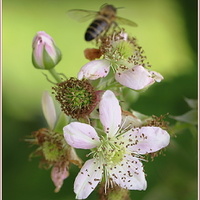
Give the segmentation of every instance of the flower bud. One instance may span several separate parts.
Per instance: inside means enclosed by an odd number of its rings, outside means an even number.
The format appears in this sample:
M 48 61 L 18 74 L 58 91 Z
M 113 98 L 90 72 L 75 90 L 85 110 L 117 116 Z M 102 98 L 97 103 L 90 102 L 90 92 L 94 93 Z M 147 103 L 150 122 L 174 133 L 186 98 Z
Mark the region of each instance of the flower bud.
M 43 31 L 39 31 L 35 37 L 34 37 L 32 45 L 33 50 L 32 55 L 32 62 L 35 68 L 42 69 L 47 69 L 47 70 L 55 67 L 61 59 L 61 53 L 57 46 L 55 44 L 54 40 L 47 34 Z

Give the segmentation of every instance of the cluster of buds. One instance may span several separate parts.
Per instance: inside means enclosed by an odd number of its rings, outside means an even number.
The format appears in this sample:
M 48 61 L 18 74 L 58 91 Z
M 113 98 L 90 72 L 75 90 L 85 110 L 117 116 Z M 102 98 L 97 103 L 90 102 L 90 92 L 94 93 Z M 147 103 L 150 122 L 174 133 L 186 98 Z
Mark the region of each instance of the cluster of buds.
M 56 109 L 51 96 L 45 92 L 42 102 L 43 111 L 49 127 L 40 129 L 34 133 L 30 141 L 39 146 L 33 154 L 42 156 L 43 164 L 49 168 L 52 167 L 51 177 L 56 187 L 56 193 L 60 189 L 64 180 L 69 176 L 69 164 L 72 163 L 82 167 L 75 180 L 74 185 L 74 191 L 76 194 L 76 199 L 86 199 L 97 186 L 100 182 L 101 186 L 99 192 L 102 199 L 116 199 L 116 195 L 122 199 L 127 199 L 129 194 L 128 190 L 146 190 L 147 184 L 142 163 L 148 155 L 155 155 L 169 144 L 170 137 L 167 131 L 166 123 L 160 118 L 145 116 L 122 105 L 119 99 L 123 99 L 123 104 L 126 104 L 126 99 L 122 98 L 123 92 L 126 88 L 136 91 L 140 91 L 146 89 L 155 82 L 160 82 L 164 77 L 157 72 L 149 70 L 150 65 L 146 60 L 143 49 L 137 43 L 136 38 L 129 36 L 123 29 L 118 32 L 114 31 L 109 35 L 105 35 L 97 39 L 98 48 L 86 49 L 84 53 L 89 62 L 80 68 L 77 77 L 68 77 L 57 74 L 54 68 L 61 59 L 61 53 L 52 38 L 44 32 L 38 32 L 33 41 L 33 52 L 32 56 L 33 64 L 36 68 L 49 70 L 57 82 L 52 87 L 52 93 L 61 106 L 57 108 L 62 116 L 57 118 Z M 86 156 L 91 157 L 82 165 L 82 161 L 76 154 L 75 149 L 89 149 L 91 152 Z

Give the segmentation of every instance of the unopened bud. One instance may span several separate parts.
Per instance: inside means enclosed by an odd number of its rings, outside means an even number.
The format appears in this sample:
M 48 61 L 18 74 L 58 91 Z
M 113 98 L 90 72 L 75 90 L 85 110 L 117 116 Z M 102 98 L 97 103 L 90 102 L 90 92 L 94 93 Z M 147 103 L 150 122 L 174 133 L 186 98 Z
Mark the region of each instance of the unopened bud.
M 47 70 L 55 67 L 61 59 L 61 53 L 57 46 L 56 46 L 54 41 L 51 36 L 50 36 L 46 33 L 42 31 L 41 31 L 37 33 L 33 40 L 32 46 L 33 50 L 32 55 L 32 62 L 35 68 L 42 69 L 47 69 Z

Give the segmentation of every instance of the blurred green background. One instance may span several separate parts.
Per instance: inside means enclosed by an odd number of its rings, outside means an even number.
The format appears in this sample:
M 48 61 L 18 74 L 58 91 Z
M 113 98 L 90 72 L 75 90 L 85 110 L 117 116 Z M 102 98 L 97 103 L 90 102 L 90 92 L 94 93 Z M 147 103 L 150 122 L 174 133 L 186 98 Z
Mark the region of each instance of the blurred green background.
M 37 31 L 44 31 L 51 35 L 62 52 L 63 58 L 55 70 L 65 73 L 67 77 L 76 76 L 79 68 L 87 62 L 83 55 L 83 49 L 93 47 L 93 44 L 85 42 L 83 38 L 86 29 L 90 22 L 79 23 L 71 19 L 65 14 L 68 9 L 77 9 L 98 10 L 101 5 L 105 3 L 112 4 L 117 7 L 125 7 L 117 11 L 118 15 L 133 20 L 139 25 L 137 28 L 125 27 L 127 31 L 137 38 L 139 43 L 143 48 L 153 70 L 160 72 L 166 78 L 160 83 L 155 84 L 144 93 L 141 93 L 138 99 L 133 105 L 134 109 L 144 114 L 151 115 L 159 115 L 168 113 L 172 115 L 181 115 L 189 110 L 184 97 L 196 99 L 197 95 L 197 0 L 110 0 L 106 1 L 100 0 L 75 0 L 71 1 L 55 0 L 37 0 L 33 1 L 25 0 L 3 0 L 3 38 L 3 62 L 3 136 L 3 200 L 73 200 L 75 196 L 72 187 L 74 179 L 78 171 L 77 166 L 70 169 L 71 176 L 65 182 L 59 194 L 54 193 L 54 186 L 50 178 L 50 171 L 43 170 L 38 168 L 38 159 L 34 159 L 29 163 L 28 156 L 34 150 L 22 140 L 33 131 L 46 126 L 41 109 L 41 95 L 44 90 L 51 90 L 51 84 L 47 82 L 41 71 L 34 68 L 31 63 L 32 39 Z M 171 143 L 164 156 L 159 156 L 152 162 L 144 163 L 147 176 L 148 186 L 147 191 L 131 191 L 131 197 L 135 200 L 197 200 L 197 132 L 185 129 L 171 139 Z M 97 199 L 94 192 L 88 199 Z M 172 126 L 176 122 L 168 118 Z

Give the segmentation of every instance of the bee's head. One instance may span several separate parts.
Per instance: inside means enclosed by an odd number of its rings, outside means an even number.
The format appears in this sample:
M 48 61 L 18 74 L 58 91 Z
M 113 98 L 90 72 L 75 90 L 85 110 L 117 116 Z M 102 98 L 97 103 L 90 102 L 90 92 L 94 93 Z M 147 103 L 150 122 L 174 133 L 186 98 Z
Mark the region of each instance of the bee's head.
M 109 14 L 112 13 L 116 13 L 117 9 L 118 8 L 116 8 L 112 5 L 107 4 L 103 4 L 100 8 L 100 12 L 103 13 L 107 14 L 105 13 Z

